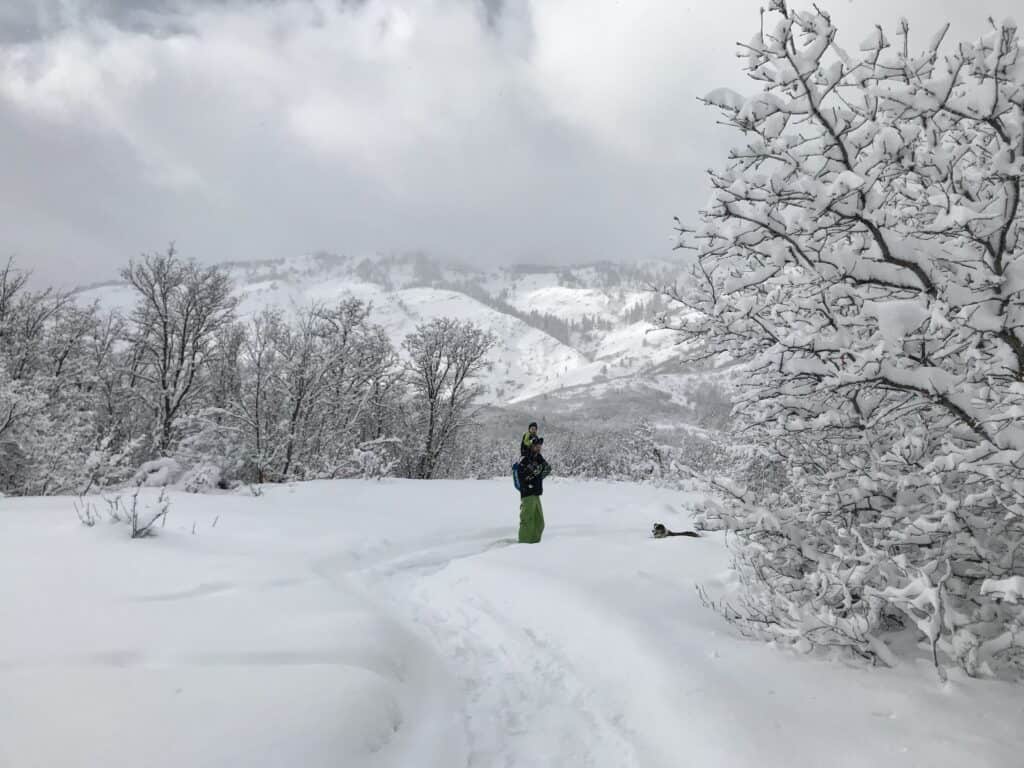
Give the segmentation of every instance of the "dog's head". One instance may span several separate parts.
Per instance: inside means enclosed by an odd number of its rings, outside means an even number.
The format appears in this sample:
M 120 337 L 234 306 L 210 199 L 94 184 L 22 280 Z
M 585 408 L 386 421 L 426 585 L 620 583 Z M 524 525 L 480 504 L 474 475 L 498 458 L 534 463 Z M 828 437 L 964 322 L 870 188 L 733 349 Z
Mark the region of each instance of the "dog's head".
M 667 529 L 663 524 L 659 523 L 654 523 L 652 530 L 652 537 L 659 538 L 667 536 Z

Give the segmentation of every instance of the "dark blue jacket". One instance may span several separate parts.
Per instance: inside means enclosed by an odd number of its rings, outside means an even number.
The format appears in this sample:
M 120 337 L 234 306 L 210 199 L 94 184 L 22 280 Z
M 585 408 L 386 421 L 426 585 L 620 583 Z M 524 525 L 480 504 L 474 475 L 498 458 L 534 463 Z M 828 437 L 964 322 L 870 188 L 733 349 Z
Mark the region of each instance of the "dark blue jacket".
M 551 473 L 551 465 L 539 454 L 535 455 L 531 453 L 521 458 L 518 467 L 519 483 L 521 498 L 532 496 L 540 496 L 543 492 L 543 479 Z

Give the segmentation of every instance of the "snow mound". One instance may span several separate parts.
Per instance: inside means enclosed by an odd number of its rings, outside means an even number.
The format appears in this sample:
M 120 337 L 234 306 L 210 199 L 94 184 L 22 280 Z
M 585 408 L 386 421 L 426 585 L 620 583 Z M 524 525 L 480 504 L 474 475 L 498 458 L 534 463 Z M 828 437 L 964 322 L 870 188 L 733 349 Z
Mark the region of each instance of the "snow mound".
M 981 592 L 982 596 L 989 596 L 1002 601 L 1015 603 L 1024 601 L 1024 576 L 1015 576 L 1000 580 L 987 579 L 982 583 Z
M 214 491 L 222 487 L 222 479 L 223 473 L 220 467 L 211 463 L 201 463 L 189 469 L 181 477 L 180 483 L 185 490 L 191 493 L 202 493 Z
M 165 487 L 177 483 L 183 472 L 181 465 L 174 458 L 162 458 L 146 462 L 140 466 L 133 478 L 133 484 L 149 488 Z

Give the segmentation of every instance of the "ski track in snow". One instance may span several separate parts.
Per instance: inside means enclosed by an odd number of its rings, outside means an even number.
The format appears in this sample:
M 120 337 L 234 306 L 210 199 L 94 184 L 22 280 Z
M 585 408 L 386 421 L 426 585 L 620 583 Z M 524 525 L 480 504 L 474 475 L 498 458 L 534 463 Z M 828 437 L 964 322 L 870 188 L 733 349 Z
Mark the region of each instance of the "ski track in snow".
M 361 583 L 368 594 L 386 595 L 397 620 L 403 621 L 444 660 L 461 689 L 461 715 L 468 743 L 467 768 L 498 768 L 554 766 L 631 768 L 649 764 L 639 761 L 634 743 L 637 736 L 624 727 L 621 713 L 602 704 L 601 695 L 588 684 L 588 670 L 579 666 L 560 644 L 560 638 L 548 627 L 525 625 L 507 618 L 483 591 L 473 590 L 469 576 L 456 576 L 456 585 L 467 588 L 453 599 L 444 597 L 450 588 L 446 580 L 435 580 L 431 577 L 494 550 L 518 544 L 514 538 L 493 538 L 508 531 L 507 527 L 489 532 L 379 557 L 354 569 L 335 569 L 330 558 L 312 564 L 312 570 L 324 579 Z M 547 535 L 568 535 L 593 530 L 585 525 L 548 528 Z M 502 574 L 502 580 L 516 578 L 515 571 Z

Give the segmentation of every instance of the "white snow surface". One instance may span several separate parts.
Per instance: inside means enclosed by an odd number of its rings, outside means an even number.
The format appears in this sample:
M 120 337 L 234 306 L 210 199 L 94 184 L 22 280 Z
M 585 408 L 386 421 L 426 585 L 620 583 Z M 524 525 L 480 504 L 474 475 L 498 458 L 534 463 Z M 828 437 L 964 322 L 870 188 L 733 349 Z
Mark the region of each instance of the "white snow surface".
M 80 526 L 69 499 L 1 499 L 0 512 L 0 766 L 209 767 L 217 766 L 478 767 L 757 768 L 812 766 L 1020 766 L 1024 701 L 1018 686 L 956 677 L 940 686 L 926 663 L 872 670 L 796 655 L 742 638 L 698 600 L 694 586 L 701 582 L 715 594 L 731 588 L 727 553 L 719 536 L 651 540 L 648 531 L 655 520 L 681 530 L 699 497 L 645 486 L 552 480 L 543 496 L 548 527 L 541 545 L 514 545 L 519 504 L 509 481 L 338 481 L 267 487 L 263 496 L 173 494 L 168 526 L 154 539 L 131 541 L 122 525 Z M 143 504 L 155 504 L 156 490 L 142 490 Z
M 593 288 L 571 287 L 552 284 L 553 275 L 533 275 L 519 279 L 508 299 L 509 303 L 520 311 L 528 313 L 533 311 L 577 322 L 585 318 L 597 319 L 615 322 L 621 319 L 622 313 L 651 298 L 650 292 L 634 291 L 625 292 L 621 301 L 615 301 L 610 291 Z
M 981 589 L 981 595 L 991 595 L 1008 602 L 1024 602 L 1024 577 L 1019 576 L 1014 576 L 1002 580 L 986 579 L 983 583 Z

